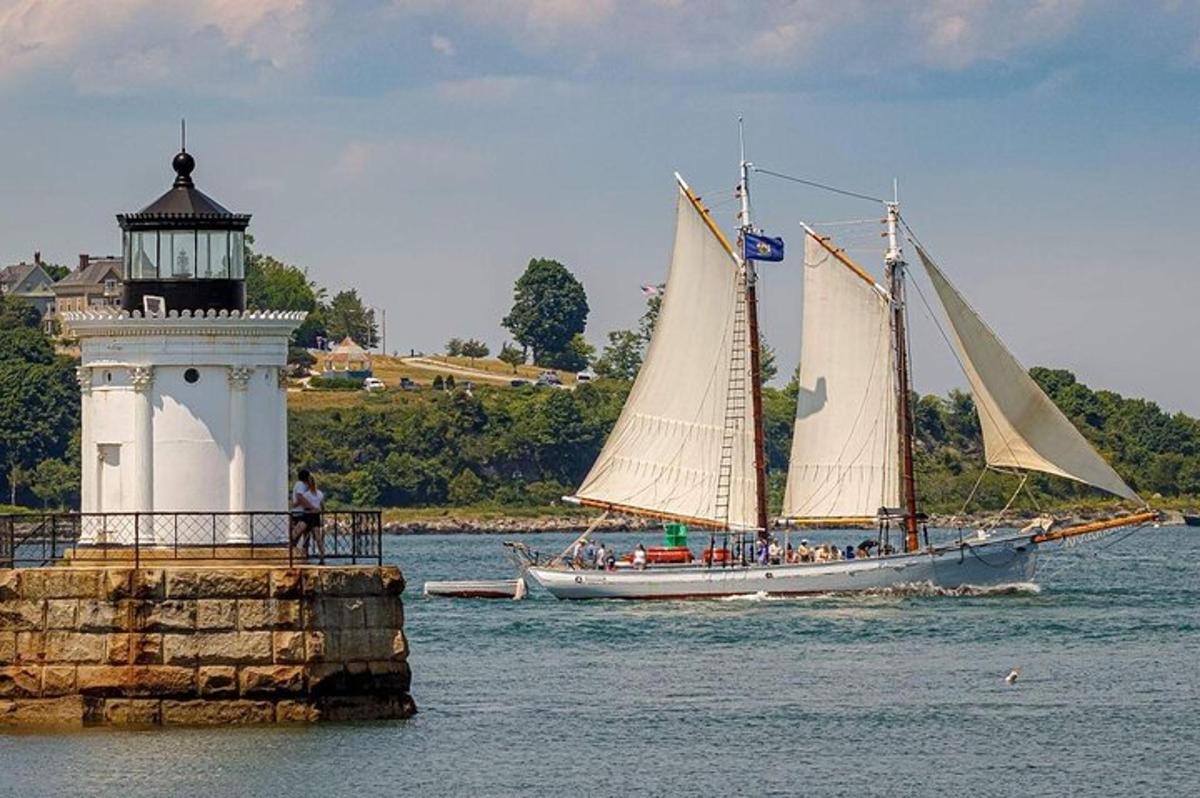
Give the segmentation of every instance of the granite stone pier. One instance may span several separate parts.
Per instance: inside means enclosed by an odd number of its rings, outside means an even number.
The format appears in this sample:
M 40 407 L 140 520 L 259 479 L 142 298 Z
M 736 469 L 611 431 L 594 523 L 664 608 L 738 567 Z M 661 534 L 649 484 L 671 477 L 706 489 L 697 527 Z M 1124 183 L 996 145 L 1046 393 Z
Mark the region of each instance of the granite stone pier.
M 98 567 L 84 565 L 0 570 L 0 726 L 173 725 L 299 723 L 329 720 L 404 718 L 414 714 L 401 595 L 405 584 L 400 569 L 389 566 L 284 567 L 252 564 L 209 567 L 164 563 L 162 567 L 132 568 L 127 563 Z

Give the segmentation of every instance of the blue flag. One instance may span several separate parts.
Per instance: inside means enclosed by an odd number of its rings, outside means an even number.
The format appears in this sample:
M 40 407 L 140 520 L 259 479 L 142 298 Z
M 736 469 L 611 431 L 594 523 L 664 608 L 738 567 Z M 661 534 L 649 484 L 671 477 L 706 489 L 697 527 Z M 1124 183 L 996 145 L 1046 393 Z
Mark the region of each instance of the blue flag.
M 748 233 L 744 233 L 744 258 L 748 260 L 769 261 L 782 261 L 784 257 L 784 242 L 782 238 L 775 238 Z

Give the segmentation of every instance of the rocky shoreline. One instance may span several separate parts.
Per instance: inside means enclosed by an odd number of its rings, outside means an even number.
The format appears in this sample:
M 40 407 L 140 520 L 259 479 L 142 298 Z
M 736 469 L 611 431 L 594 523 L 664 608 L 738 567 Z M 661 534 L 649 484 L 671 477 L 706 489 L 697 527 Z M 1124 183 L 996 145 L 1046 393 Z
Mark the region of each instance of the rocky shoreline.
M 561 515 L 528 518 L 503 516 L 487 518 L 448 515 L 434 518 L 386 522 L 384 528 L 385 534 L 401 535 L 477 534 L 581 533 L 597 520 L 595 515 L 566 513 Z M 603 519 L 596 528 L 596 532 L 646 531 L 660 528 L 660 521 L 643 517 L 613 514 Z M 991 525 L 994 514 L 976 513 L 958 517 L 938 514 L 929 516 L 928 524 L 930 528 L 960 528 L 972 530 Z M 1063 527 L 1115 517 L 1120 514 L 1107 510 L 1077 509 L 1053 514 L 1056 526 Z M 1038 520 L 1039 516 L 1032 514 L 1006 516 L 1004 527 L 1021 528 Z M 1182 524 L 1182 515 L 1177 511 L 1165 511 L 1164 524 Z M 875 528 L 871 526 L 850 528 Z

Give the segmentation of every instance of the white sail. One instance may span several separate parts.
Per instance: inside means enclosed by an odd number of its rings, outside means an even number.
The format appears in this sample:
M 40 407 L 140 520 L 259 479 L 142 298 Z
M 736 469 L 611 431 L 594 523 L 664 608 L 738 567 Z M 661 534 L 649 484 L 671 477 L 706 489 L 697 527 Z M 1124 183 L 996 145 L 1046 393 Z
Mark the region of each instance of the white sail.
M 663 301 L 646 357 L 621 414 L 602 451 L 576 495 L 579 500 L 744 529 L 755 528 L 757 500 L 750 393 L 749 335 L 739 335 L 739 352 L 734 356 L 735 315 L 744 296 L 739 284 L 740 265 L 682 189 L 678 198 L 675 242 Z M 731 408 L 739 419 L 732 441 L 732 464 L 726 468 L 731 477 L 727 500 L 718 500 L 726 415 Z M 734 379 L 735 401 L 727 403 L 734 366 L 745 372 Z
M 846 265 L 810 234 L 806 236 L 801 350 L 797 409 L 782 515 L 795 519 L 873 517 L 879 508 L 899 505 L 898 433 L 893 354 L 888 301 L 885 291 L 867 276 Z
M 986 462 L 991 465 L 1038 471 L 1062 476 L 1097 487 L 1123 498 L 1140 501 L 1136 494 L 1100 456 L 1034 381 L 1022 366 L 951 284 L 929 256 L 918 246 L 917 251 L 938 295 L 950 324 L 953 341 L 971 388 L 983 434 Z

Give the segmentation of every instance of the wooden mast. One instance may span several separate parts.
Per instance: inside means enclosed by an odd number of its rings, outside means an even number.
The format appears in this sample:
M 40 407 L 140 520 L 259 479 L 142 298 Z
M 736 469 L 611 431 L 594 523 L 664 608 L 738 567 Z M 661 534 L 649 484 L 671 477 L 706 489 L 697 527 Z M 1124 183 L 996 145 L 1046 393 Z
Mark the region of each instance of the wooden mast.
M 904 263 L 898 240 L 898 201 L 887 203 L 887 225 L 888 249 L 885 257 L 892 310 L 892 324 L 896 357 L 900 472 L 905 528 L 905 552 L 913 552 L 919 548 L 917 509 L 913 460 L 913 421 L 910 403 L 910 374 L 904 312 Z
M 751 406 L 754 442 L 754 467 L 757 499 L 756 508 L 756 525 L 759 530 L 758 536 L 762 540 L 769 538 L 767 500 L 765 440 L 762 403 L 761 358 L 759 329 L 757 314 L 757 278 L 755 261 L 746 257 L 745 236 L 753 230 L 750 209 L 748 175 L 752 165 L 746 160 L 742 121 L 739 116 L 739 134 L 741 153 L 739 194 L 741 205 L 739 216 L 739 250 L 737 257 L 744 271 L 747 330 L 749 337 Z

